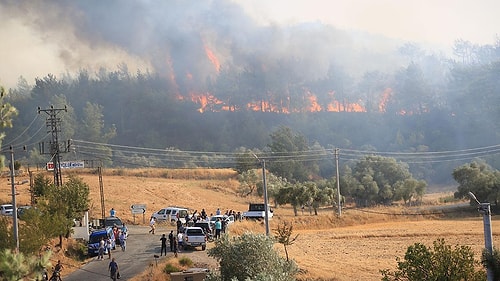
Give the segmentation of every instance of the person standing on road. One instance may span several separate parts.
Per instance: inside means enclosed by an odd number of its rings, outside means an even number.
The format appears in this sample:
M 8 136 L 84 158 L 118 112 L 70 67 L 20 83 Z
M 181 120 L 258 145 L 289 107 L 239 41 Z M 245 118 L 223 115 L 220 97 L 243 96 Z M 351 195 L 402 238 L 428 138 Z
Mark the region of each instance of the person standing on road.
M 178 252 L 180 252 L 180 249 L 183 245 L 183 233 L 181 232 L 179 232 L 177 236 Z
M 120 245 L 122 249 L 122 251 L 125 251 L 126 247 L 126 241 L 127 237 L 126 236 L 126 232 L 121 231 L 119 236 L 120 244 Z
M 154 234 L 155 230 L 155 218 L 153 217 L 151 217 L 150 224 L 151 229 L 150 229 L 149 233 L 150 233 Z
M 111 208 L 110 212 L 110 216 L 113 217 L 117 216 L 116 215 L 116 210 L 115 212 L 114 208 Z
M 108 270 L 110 273 L 110 278 L 114 281 L 116 281 L 118 279 L 119 273 L 118 274 L 119 270 L 118 265 L 115 260 L 115 258 L 113 258 L 109 264 L 108 269 Z
M 167 239 L 165 234 L 162 234 L 162 237 L 160 238 L 161 242 L 161 252 L 160 256 L 164 255 L 163 254 L 164 251 L 166 257 L 167 253 L 166 246 L 166 241 Z
M 174 242 L 174 237 L 173 230 L 171 230 L 171 231 L 168 238 L 169 239 L 170 249 L 171 253 L 174 249 L 173 250 Z
M 111 259 L 111 253 L 112 247 L 112 243 L 110 238 L 109 237 L 106 241 L 106 249 L 108 254 L 108 258 Z
M 101 238 L 100 243 L 99 241 L 98 255 L 97 259 L 99 260 L 103 260 L 104 250 L 105 252 L 105 245 L 106 247 L 105 243 L 104 238 Z
M 218 218 L 216 222 L 215 223 L 215 238 L 218 239 L 220 238 L 221 228 L 222 230 L 222 224 L 219 218 Z

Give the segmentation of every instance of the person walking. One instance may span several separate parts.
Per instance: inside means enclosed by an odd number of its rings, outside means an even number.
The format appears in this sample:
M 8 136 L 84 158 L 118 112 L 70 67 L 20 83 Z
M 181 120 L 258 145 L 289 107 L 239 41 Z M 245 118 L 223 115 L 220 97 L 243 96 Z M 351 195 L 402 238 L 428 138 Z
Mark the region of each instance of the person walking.
M 162 234 L 162 237 L 160 238 L 161 242 L 161 252 L 160 256 L 162 256 L 164 252 L 166 257 L 167 253 L 166 246 L 166 241 L 167 239 L 165 234 Z
M 64 268 L 60 260 L 58 260 L 58 261 L 54 268 L 52 276 L 50 280 L 53 280 L 62 281 L 61 276 L 61 272 L 63 269 Z
M 174 248 L 173 250 L 174 244 L 174 237 L 173 230 L 171 230 L 171 231 L 168 238 L 169 240 L 170 247 L 170 251 L 173 252 Z
M 119 270 L 118 265 L 115 260 L 115 258 L 112 258 L 111 262 L 109 263 L 108 270 L 110 274 L 110 278 L 114 281 L 116 281 L 118 278 L 119 280 Z
M 154 234 L 155 230 L 155 218 L 153 217 L 151 217 L 150 224 L 151 229 L 150 229 L 149 233 L 150 233 Z

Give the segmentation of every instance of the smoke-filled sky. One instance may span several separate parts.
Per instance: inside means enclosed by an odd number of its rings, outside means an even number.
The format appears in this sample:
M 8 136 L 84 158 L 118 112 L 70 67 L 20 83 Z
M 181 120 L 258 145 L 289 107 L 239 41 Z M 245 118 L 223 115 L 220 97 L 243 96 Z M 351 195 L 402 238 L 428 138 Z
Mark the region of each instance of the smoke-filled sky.
M 276 22 L 282 24 L 309 21 L 320 21 L 327 24 L 332 24 L 338 28 L 360 30 L 409 41 L 422 42 L 436 45 L 449 46 L 453 44 L 454 40 L 459 38 L 480 44 L 492 44 L 500 29 L 500 18 L 497 13 L 500 8 L 500 1 L 494 0 L 479 0 L 475 1 L 465 0 L 329 0 L 271 0 L 233 0 L 238 4 L 242 5 L 250 15 L 262 23 Z
M 454 40 L 460 38 L 481 44 L 492 44 L 500 26 L 500 18 L 495 13 L 500 10 L 500 2 L 496 0 L 305 0 L 128 0 L 53 0 L 49 1 L 13 0 L 0 0 L 0 62 L 0 85 L 14 88 L 20 76 L 26 78 L 29 84 L 33 84 L 36 77 L 42 78 L 50 73 L 59 77 L 64 73 L 72 74 L 83 68 L 96 72 L 101 66 L 113 71 L 121 63 L 126 63 L 133 74 L 137 68 L 175 77 L 182 88 L 192 79 L 205 82 L 207 76 L 219 70 L 216 64 L 229 65 L 270 64 L 274 61 L 293 60 L 299 62 L 301 74 L 313 78 L 321 77 L 327 70 L 330 62 L 347 64 L 349 59 L 354 68 L 356 58 L 343 52 L 368 48 L 374 52 L 385 43 L 359 38 L 360 34 L 372 34 L 394 39 L 399 42 L 411 41 L 439 46 L 451 46 Z M 356 30 L 356 37 L 349 34 Z M 365 59 L 363 66 L 369 66 Z M 361 42 L 369 45 L 360 46 Z

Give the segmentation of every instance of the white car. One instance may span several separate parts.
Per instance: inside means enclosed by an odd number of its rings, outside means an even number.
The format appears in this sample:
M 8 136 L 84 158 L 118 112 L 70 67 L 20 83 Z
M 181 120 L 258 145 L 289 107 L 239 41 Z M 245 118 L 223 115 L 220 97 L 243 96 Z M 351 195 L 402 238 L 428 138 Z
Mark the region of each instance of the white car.
M 14 209 L 12 204 L 2 204 L 4 205 L 0 205 L 0 214 L 6 216 L 12 216 L 13 214 L 13 209 Z
M 158 222 L 166 221 L 167 222 L 175 222 L 178 218 L 182 223 L 186 223 L 185 217 L 189 214 L 187 208 L 175 207 L 168 207 L 159 210 L 152 215 L 156 220 Z
M 235 219 L 234 220 L 234 216 L 230 215 L 231 216 L 221 215 L 215 215 L 211 217 L 210 218 L 210 224 L 213 230 L 214 228 L 215 230 L 215 222 L 219 219 L 220 219 L 222 223 L 222 221 L 226 221 L 227 226 L 228 225 L 234 223 Z

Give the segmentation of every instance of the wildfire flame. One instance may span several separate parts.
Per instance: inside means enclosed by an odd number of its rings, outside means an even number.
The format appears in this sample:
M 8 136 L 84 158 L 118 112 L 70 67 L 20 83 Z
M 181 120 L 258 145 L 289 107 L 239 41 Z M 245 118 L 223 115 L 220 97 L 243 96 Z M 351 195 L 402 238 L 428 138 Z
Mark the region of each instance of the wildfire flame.
M 207 57 L 212 63 L 214 66 L 218 74 L 220 71 L 220 69 L 221 65 L 218 59 L 212 50 L 208 48 L 208 46 L 204 45 L 206 46 L 204 46 Z

